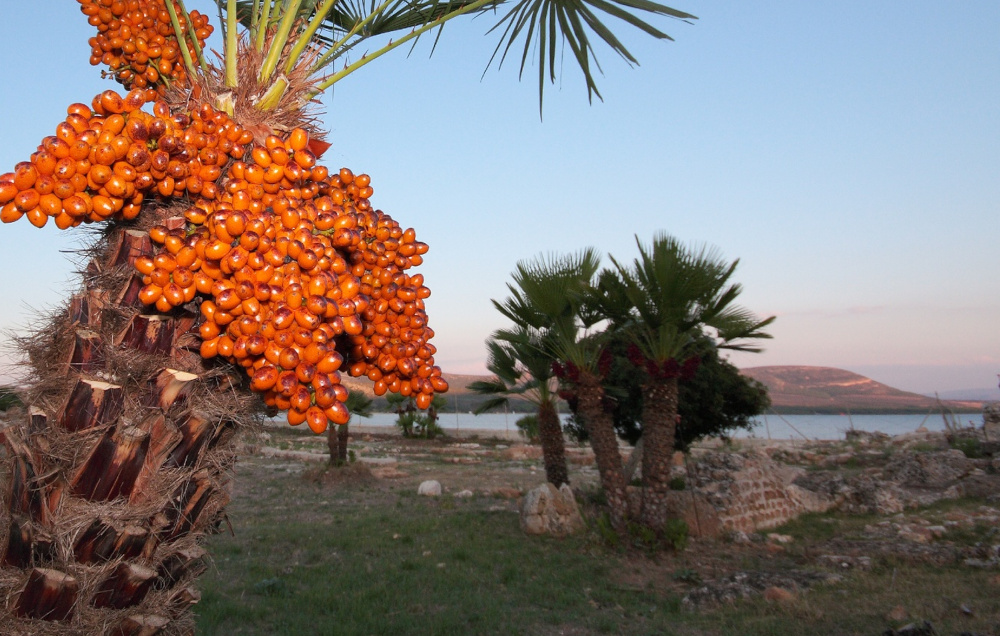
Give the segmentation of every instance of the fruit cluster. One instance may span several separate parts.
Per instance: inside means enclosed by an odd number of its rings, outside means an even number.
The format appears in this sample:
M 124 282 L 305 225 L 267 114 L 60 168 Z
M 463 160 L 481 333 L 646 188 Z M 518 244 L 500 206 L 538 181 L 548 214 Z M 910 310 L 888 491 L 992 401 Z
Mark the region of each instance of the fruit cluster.
M 271 134 L 261 146 L 253 142 L 253 134 L 207 103 L 173 115 L 164 102 L 154 102 L 151 115 L 140 108 L 156 92 L 134 89 L 124 98 L 109 90 L 95 98 L 92 109 L 75 103 L 66 119 L 31 158 L 0 178 L 0 221 L 11 222 L 25 216 L 39 228 L 52 216 L 59 228 L 112 218 L 129 220 L 138 215 L 147 197 L 188 200 L 185 228 L 152 227 L 148 236 L 161 249 L 156 255 L 135 260 L 142 283 L 139 299 L 165 313 L 200 298 L 202 357 L 220 357 L 246 369 L 252 389 L 263 393 L 265 403 L 287 413 L 289 424 L 307 423 L 318 433 L 330 422 L 347 423 L 346 390 L 340 383 L 340 368 L 346 363 L 351 376 L 368 376 L 379 396 L 388 391 L 414 397 L 419 408 L 429 407 L 434 393 L 448 390 L 435 359 L 423 300 L 431 294 L 420 275 L 406 272 L 421 263 L 428 246 L 382 211 L 372 209 L 370 177 L 343 169 L 334 175 L 317 163 L 307 132 L 296 128 L 284 140 Z
M 55 135 L 46 137 L 28 162 L 17 163 L 14 172 L 0 175 L 0 219 L 7 224 L 26 216 L 33 225 L 43 227 L 51 217 L 60 229 L 113 218 L 133 219 L 138 215 L 147 196 L 171 197 L 182 194 L 214 198 L 219 190 L 215 182 L 230 158 L 241 157 L 253 139 L 251 134 L 224 115 L 208 123 L 197 115 L 171 114 L 165 103 L 157 101 L 150 115 L 140 108 L 157 94 L 149 89 L 133 89 L 124 98 L 110 89 L 95 97 L 91 105 L 74 104 L 69 107 L 67 118 L 56 127 Z
M 162 94 L 169 82 L 186 83 L 187 77 L 180 46 L 187 47 L 193 60 L 198 53 L 190 40 L 192 30 L 200 48 L 213 31 L 208 16 L 193 10 L 186 18 L 178 3 L 172 0 L 181 32 L 186 37 L 182 43 L 178 41 L 164 0 L 78 0 L 90 24 L 98 29 L 98 34 L 88 40 L 91 47 L 90 63 L 95 66 L 103 63 L 110 68 L 110 75 L 127 89 L 153 87 Z

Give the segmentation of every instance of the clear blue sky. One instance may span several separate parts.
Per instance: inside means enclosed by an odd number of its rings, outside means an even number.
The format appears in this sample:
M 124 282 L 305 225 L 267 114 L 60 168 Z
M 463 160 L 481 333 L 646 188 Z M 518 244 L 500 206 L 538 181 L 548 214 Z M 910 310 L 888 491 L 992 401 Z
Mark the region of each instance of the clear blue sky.
M 485 337 L 504 324 L 489 302 L 502 296 L 517 260 L 592 246 L 626 261 L 635 256 L 634 235 L 646 240 L 661 229 L 689 242 L 708 242 L 741 263 L 736 277 L 745 286 L 742 303 L 761 315 L 778 315 L 766 353 L 734 359 L 741 366 L 794 364 L 844 367 L 901 388 L 923 392 L 996 386 L 1000 363 L 1000 36 L 1000 4 L 985 1 L 759 2 L 684 0 L 672 5 L 700 17 L 695 23 L 663 22 L 676 42 L 658 42 L 621 29 L 641 66 L 633 69 L 601 49 L 603 100 L 591 105 L 568 53 L 560 83 L 546 91 L 544 121 L 539 121 L 535 67 L 518 83 L 515 65 L 482 73 L 494 43 L 487 17 L 448 26 L 432 58 L 428 39 L 409 57 L 400 49 L 341 82 L 324 102 L 333 145 L 324 163 L 371 174 L 375 203 L 432 245 L 422 269 L 434 293 L 428 303 L 441 365 L 448 372 L 483 373 Z M 74 1 L 11 4 L 0 27 L 1 78 L 0 165 L 5 172 L 27 156 L 64 115 L 66 106 L 111 86 L 87 63 L 90 28 Z M 0 227 L 0 328 L 17 328 L 31 320 L 29 308 L 56 305 L 75 283 L 65 255 L 81 237 L 21 222 Z M 188 7 L 210 9 L 211 3 L 189 0 Z

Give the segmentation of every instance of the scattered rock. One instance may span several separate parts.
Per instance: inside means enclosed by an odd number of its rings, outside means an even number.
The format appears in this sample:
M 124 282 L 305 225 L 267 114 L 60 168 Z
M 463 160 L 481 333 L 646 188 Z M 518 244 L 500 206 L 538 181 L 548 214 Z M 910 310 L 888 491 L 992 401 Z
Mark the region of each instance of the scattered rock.
M 939 525 L 926 526 L 927 533 L 928 531 L 933 539 L 937 539 L 942 537 L 947 531 L 946 527 Z
M 470 498 L 474 496 L 473 490 L 465 489 L 453 495 L 457 498 Z
M 958 486 L 962 497 L 964 497 L 988 499 L 1000 492 L 1000 474 L 995 474 L 1000 472 L 1000 456 L 992 458 L 994 474 L 972 474 L 967 478 L 962 480 Z
M 789 603 L 796 600 L 796 595 L 792 592 L 783 588 L 775 586 L 772 586 L 765 589 L 763 593 L 763 598 L 768 601 L 783 603 Z
M 916 526 L 908 526 L 900 529 L 897 536 L 902 540 L 925 544 L 930 542 L 932 535 L 927 528 Z
M 951 565 L 962 561 L 963 555 L 958 547 L 943 542 L 921 543 L 897 540 L 885 540 L 889 538 L 898 538 L 894 533 L 890 535 L 877 535 L 873 540 L 837 538 L 827 541 L 824 545 L 824 550 L 837 555 L 865 556 L 874 559 L 881 557 L 888 557 L 914 563 L 941 565 Z
M 371 469 L 371 473 L 376 477 L 382 479 L 400 479 L 408 476 L 408 473 L 403 472 L 394 466 L 385 466 Z
M 387 466 L 397 464 L 398 460 L 392 457 L 361 457 L 357 460 L 367 464 L 374 465 Z
M 966 558 L 963 563 L 968 567 L 981 568 L 991 568 L 1000 565 L 1000 562 L 994 559 Z
M 930 622 L 925 621 L 919 624 L 912 623 L 902 627 L 897 630 L 891 629 L 884 631 L 882 636 L 937 636 L 937 633 Z
M 751 544 L 751 540 L 749 536 L 746 532 L 740 531 L 733 531 L 729 536 L 731 542 L 738 545 L 747 545 Z
M 571 464 L 579 466 L 590 466 L 595 465 L 595 458 L 592 452 L 567 452 L 567 461 Z
M 888 434 L 876 431 L 871 432 L 855 429 L 848 429 L 845 434 L 845 438 L 849 442 L 864 444 L 879 444 L 887 442 L 890 438 Z
M 524 461 L 541 458 L 542 452 L 540 447 L 521 445 L 517 445 L 503 450 L 499 455 L 504 459 L 510 461 Z
M 558 537 L 570 535 L 585 527 L 572 491 L 566 483 L 559 490 L 552 483 L 546 483 L 528 492 L 523 501 L 520 517 L 520 524 L 523 531 L 530 535 L 548 535 Z
M 855 455 L 852 453 L 839 453 L 841 454 L 830 455 L 823 459 L 821 463 L 824 466 L 841 466 L 846 464 L 855 459 Z
M 307 451 L 285 450 L 264 446 L 259 448 L 259 453 L 265 457 L 269 457 L 285 459 L 292 459 L 300 461 L 320 462 L 329 460 L 329 454 L 325 453 L 315 453 Z
M 872 566 L 872 561 L 870 557 L 866 556 L 832 555 L 821 555 L 817 558 L 817 562 L 821 564 L 842 569 L 847 569 L 870 570 Z
M 961 478 L 970 474 L 975 465 L 961 450 L 950 449 L 941 451 L 927 452 L 905 452 L 894 454 L 884 469 L 884 478 L 904 486 L 928 488 L 946 488 Z
M 739 572 L 716 581 L 709 581 L 688 593 L 682 600 L 682 604 L 690 609 L 713 604 L 726 603 L 759 595 L 772 588 L 779 588 L 784 591 L 796 594 L 818 583 L 842 581 L 838 575 L 798 570 L 790 570 L 782 572 L 765 572 L 761 571 Z
M 791 543 L 795 540 L 792 536 L 783 534 L 773 533 L 768 533 L 766 538 L 770 541 L 781 544 L 786 544 Z
M 418 495 L 436 497 L 442 495 L 442 488 L 440 483 L 435 480 L 428 480 L 421 483 L 418 488 Z
M 519 489 L 510 487 L 499 487 L 492 490 L 491 494 L 496 497 L 507 499 L 516 499 L 520 497 L 522 493 Z
M 993 402 L 984 406 L 983 415 L 983 427 L 985 436 L 990 440 L 1000 440 L 1000 402 Z

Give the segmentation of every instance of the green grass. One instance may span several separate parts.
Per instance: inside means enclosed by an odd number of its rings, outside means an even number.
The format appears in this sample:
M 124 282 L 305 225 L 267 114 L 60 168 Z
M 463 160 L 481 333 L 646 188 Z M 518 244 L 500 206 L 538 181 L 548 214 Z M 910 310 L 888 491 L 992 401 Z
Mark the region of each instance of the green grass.
M 363 496 L 301 512 L 287 508 L 279 514 L 268 513 L 266 502 L 282 499 L 273 491 L 244 515 L 232 514 L 235 536 L 219 535 L 210 544 L 216 566 L 204 577 L 199 612 L 199 634 L 491 634 L 558 633 L 560 624 L 584 627 L 591 633 L 615 633 L 622 617 L 649 629 L 635 633 L 670 633 L 670 618 L 679 612 L 679 599 L 651 591 L 618 588 L 608 575 L 618 565 L 616 555 L 594 553 L 586 537 L 567 540 L 528 539 L 520 532 L 516 513 L 482 509 L 493 501 L 432 500 L 404 495 L 371 493 L 390 500 L 366 506 Z M 295 483 L 304 500 L 331 494 Z M 295 478 L 276 475 L 272 482 L 287 482 Z M 276 486 L 264 482 L 264 493 Z
M 930 620 L 940 633 L 1000 633 L 1000 584 L 994 580 L 999 572 L 954 566 L 939 567 L 879 558 L 870 572 L 847 571 L 842 582 L 815 586 L 789 605 L 756 599 L 693 612 L 681 606 L 684 592 L 719 575 L 719 569 L 819 569 L 809 559 L 828 538 L 857 536 L 871 518 L 811 514 L 777 530 L 796 537 L 788 549 L 778 554 L 721 542 L 695 542 L 688 551 L 655 553 L 604 543 L 594 522 L 589 532 L 565 541 L 527 537 L 519 530 L 517 514 L 492 497 L 430 499 L 413 495 L 413 488 L 382 482 L 349 486 L 310 481 L 276 463 L 252 460 L 241 462 L 234 501 L 228 512 L 235 532 L 214 536 L 208 546 L 215 563 L 198 584 L 204 595 L 196 607 L 199 634 L 462 634 L 621 634 L 793 636 L 804 634 L 876 634 L 915 620 Z M 908 611 L 907 621 L 893 622 L 885 616 L 899 604 Z M 957 537 L 963 544 L 983 537 L 985 530 L 976 527 Z M 936 504 L 933 513 L 946 512 L 946 505 Z M 970 507 L 974 501 L 961 501 L 955 506 Z M 963 605 L 974 610 L 971 616 L 960 610 Z

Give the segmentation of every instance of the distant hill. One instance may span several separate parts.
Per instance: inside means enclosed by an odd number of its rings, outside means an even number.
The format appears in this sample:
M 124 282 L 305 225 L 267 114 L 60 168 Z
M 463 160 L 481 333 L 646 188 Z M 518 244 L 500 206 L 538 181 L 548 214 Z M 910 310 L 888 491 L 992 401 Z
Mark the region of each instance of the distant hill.
M 899 390 L 858 374 L 837 368 L 806 366 L 765 366 L 741 369 L 742 373 L 759 381 L 768 387 L 773 409 L 780 413 L 909 413 L 923 413 L 939 410 L 939 404 L 934 398 Z M 473 411 L 485 398 L 470 391 L 467 386 L 475 381 L 489 379 L 484 375 L 463 375 L 446 373 L 442 376 L 450 383 L 450 391 L 444 395 L 447 402 L 446 410 Z M 981 411 L 981 400 L 944 400 L 945 406 L 956 411 Z M 371 383 L 363 378 L 351 378 L 344 376 L 343 381 L 348 388 L 364 390 L 371 395 Z M 512 411 L 530 411 L 534 408 L 525 401 L 512 403 Z M 384 408 L 384 400 L 379 400 L 375 406 Z
M 767 386 L 772 400 L 772 408 L 779 412 L 919 412 L 926 412 L 939 409 L 939 404 L 935 398 L 899 390 L 858 374 L 837 368 L 806 366 L 766 366 L 741 369 L 742 373 L 759 381 Z M 943 405 L 954 410 L 981 410 L 981 401 L 961 400 L 945 400 Z

